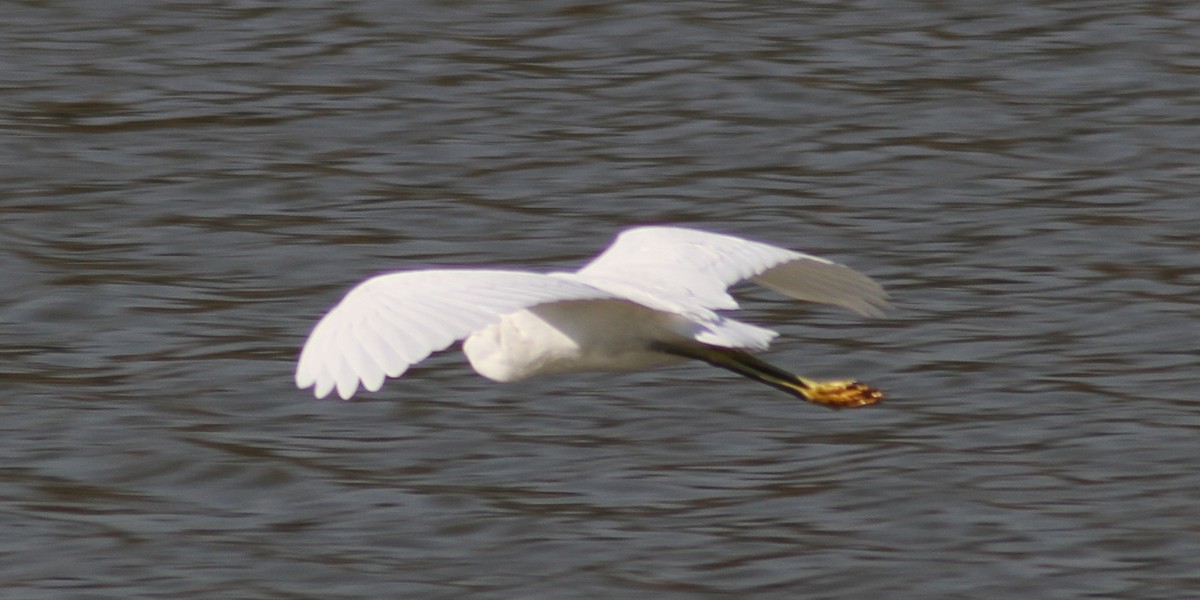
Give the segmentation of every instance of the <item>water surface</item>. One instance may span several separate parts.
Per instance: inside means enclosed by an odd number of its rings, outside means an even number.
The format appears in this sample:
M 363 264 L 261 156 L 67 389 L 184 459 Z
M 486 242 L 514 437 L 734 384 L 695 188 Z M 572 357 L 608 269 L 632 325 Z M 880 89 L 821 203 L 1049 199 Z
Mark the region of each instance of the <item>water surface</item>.
M 1200 128 L 1200 9 L 1187 2 L 834 3 L 412 2 L 14 3 L 0 25 L 0 398 L 0 596 L 18 598 L 1063 598 L 1180 598 L 1200 593 L 1199 414 L 1196 397 Z M 701 365 L 623 376 L 594 374 L 499 386 L 475 376 L 456 352 L 436 357 L 379 392 L 350 402 L 316 401 L 290 384 L 295 355 L 313 323 L 351 284 L 380 271 L 450 264 L 570 269 L 602 248 L 621 227 L 671 222 L 739 234 L 831 257 L 868 273 L 892 290 L 897 308 L 883 321 L 785 301 L 763 290 L 742 289 L 746 319 L 783 332 L 768 358 L 813 377 L 857 376 L 889 391 L 888 403 L 865 411 L 827 412 Z

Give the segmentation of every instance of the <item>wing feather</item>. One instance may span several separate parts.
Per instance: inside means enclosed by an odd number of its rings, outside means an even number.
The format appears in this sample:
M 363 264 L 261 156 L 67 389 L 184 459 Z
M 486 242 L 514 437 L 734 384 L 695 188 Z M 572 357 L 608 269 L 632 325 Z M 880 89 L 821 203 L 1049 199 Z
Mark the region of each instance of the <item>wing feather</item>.
M 444 269 L 386 274 L 369 279 L 350 291 L 345 298 L 316 324 L 301 353 L 294 380 L 300 388 L 313 387 L 315 395 L 320 399 L 335 390 L 342 399 L 349 399 L 361 385 L 371 391 L 378 390 L 386 377 L 396 377 L 418 362 L 494 321 L 505 314 L 542 303 L 570 300 L 613 298 L 613 294 L 576 280 L 535 273 L 493 270 Z
M 651 226 L 634 228 L 622 232 L 608 249 L 578 272 L 581 279 L 603 288 L 606 284 L 636 288 L 659 299 L 671 299 L 685 308 L 699 307 L 714 310 L 737 308 L 737 303 L 726 291 L 731 285 L 747 279 L 796 299 L 841 306 L 867 316 L 878 316 L 888 304 L 886 291 L 870 278 L 848 267 L 811 255 L 731 236 L 678 227 Z

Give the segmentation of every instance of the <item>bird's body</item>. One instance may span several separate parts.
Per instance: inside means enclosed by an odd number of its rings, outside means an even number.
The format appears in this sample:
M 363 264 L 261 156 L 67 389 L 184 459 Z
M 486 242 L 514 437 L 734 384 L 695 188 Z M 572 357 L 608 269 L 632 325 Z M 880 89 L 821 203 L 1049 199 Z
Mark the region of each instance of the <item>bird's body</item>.
M 362 385 L 370 391 L 379 390 L 385 377 L 397 377 L 413 364 L 463 338 L 466 357 L 479 374 L 497 381 L 513 381 L 544 374 L 600 370 L 617 371 L 649 369 L 693 358 L 722 367 L 828 407 L 860 406 L 877 402 L 882 394 L 855 381 L 815 383 L 768 365 L 749 354 L 766 348 L 776 332 L 725 317 L 716 311 L 738 307 L 726 288 L 746 278 L 794 298 L 843 306 L 867 315 L 879 315 L 887 296 L 875 282 L 845 266 L 805 254 L 730 236 L 674 227 L 638 227 L 622 233 L 611 247 L 578 272 L 542 274 L 502 270 L 447 269 L 391 273 L 372 278 L 356 287 L 318 323 L 302 351 L 295 379 L 299 388 L 314 386 L 318 398 L 335 389 L 346 400 Z
M 648 309 L 634 303 L 608 300 L 585 300 L 548 304 L 504 315 L 498 320 L 464 339 L 463 350 L 473 368 L 481 375 L 498 382 L 517 381 L 535 376 L 578 371 L 632 371 L 665 366 L 681 362 L 683 358 L 648 349 L 652 343 L 659 340 L 682 338 L 675 331 L 687 322 L 677 316 Z

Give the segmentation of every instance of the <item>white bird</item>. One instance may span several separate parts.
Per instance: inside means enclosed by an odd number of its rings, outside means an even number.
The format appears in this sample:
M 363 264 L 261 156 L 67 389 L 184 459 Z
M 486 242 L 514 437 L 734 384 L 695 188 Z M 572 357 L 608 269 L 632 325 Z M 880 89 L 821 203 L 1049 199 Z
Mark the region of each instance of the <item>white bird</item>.
M 462 348 L 474 370 L 485 377 L 502 383 L 544 374 L 601 370 L 640 370 L 695 359 L 738 373 L 809 401 L 835 408 L 864 406 L 878 402 L 883 393 L 856 381 L 811 381 L 761 361 L 749 353 L 766 349 L 776 332 L 725 317 L 716 311 L 739 307 L 726 288 L 746 279 L 796 299 L 841 306 L 867 316 L 880 316 L 887 305 L 887 292 L 867 276 L 822 258 L 735 237 L 679 227 L 649 226 L 624 230 L 607 250 L 577 272 L 535 273 L 509 270 L 443 269 L 388 273 L 371 278 L 355 287 L 316 324 L 300 355 L 294 379 L 300 389 L 311 387 L 320 399 L 335 389 L 342 399 L 351 399 L 360 385 L 372 392 L 380 389 L 386 377 L 399 377 L 412 365 L 464 338 Z

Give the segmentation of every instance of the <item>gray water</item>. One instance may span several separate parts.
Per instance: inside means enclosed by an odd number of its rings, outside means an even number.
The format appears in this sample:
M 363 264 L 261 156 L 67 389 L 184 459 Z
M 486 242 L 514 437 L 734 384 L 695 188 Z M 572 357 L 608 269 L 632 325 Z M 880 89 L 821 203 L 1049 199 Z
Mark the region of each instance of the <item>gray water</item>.
M 361 598 L 1200 598 L 1200 400 L 1196 397 L 1200 267 L 1200 5 L 1193 2 L 571 2 L 48 2 L 6 2 L 0 24 L 0 589 L 3 599 L 112 598 L 356 599 Z M 831 257 L 872 275 L 892 292 L 896 307 L 884 320 L 789 301 L 755 288 L 740 289 L 745 319 L 782 332 L 767 359 L 813 377 L 858 377 L 889 392 L 883 406 L 831 412 L 702 365 L 627 375 L 591 374 L 501 385 L 477 377 L 454 350 L 351 402 L 317 401 L 291 385 L 294 358 L 313 323 L 355 282 L 381 271 L 453 264 L 568 269 L 602 249 L 623 226 L 669 222 L 738 234 Z

